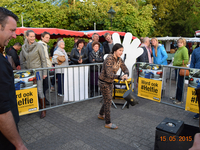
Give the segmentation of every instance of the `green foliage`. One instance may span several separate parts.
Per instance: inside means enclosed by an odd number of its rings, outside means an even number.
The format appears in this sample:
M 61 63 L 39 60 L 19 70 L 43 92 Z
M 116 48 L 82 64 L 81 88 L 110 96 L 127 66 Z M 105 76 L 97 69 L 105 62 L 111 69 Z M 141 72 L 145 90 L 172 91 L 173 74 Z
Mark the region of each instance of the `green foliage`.
M 144 5 L 144 1 L 140 0 L 137 2 L 133 0 L 86 0 L 81 2 L 77 1 L 72 5 L 73 0 L 51 0 L 47 1 L 41 0 L 12 0 L 8 1 L 2 0 L 4 1 L 3 6 L 7 8 L 17 14 L 19 18 L 18 26 L 22 26 L 21 15 L 23 15 L 23 21 L 25 27 L 50 27 L 81 31 L 79 30 L 93 30 L 95 22 L 98 30 L 114 30 L 118 31 L 131 32 L 135 36 L 147 36 L 151 31 L 154 25 L 154 23 L 151 17 L 152 15 L 152 5 Z M 113 25 L 111 28 L 110 19 L 107 12 L 112 5 L 116 13 L 115 17 L 113 20 Z
M 143 7 L 139 8 L 139 3 L 138 5 L 135 1 L 127 0 L 128 1 L 120 0 L 87 0 L 88 1 L 81 2 L 77 2 L 75 7 L 71 6 L 67 9 L 66 10 L 68 18 L 69 24 L 68 28 L 71 30 L 91 30 L 95 27 L 93 27 L 93 23 L 96 22 L 98 31 L 99 30 L 114 30 L 119 31 L 130 32 L 135 36 L 145 36 L 149 35 L 149 34 L 152 29 L 154 25 L 154 22 L 151 17 L 152 15 L 152 5 L 147 5 Z M 107 13 L 111 6 L 113 6 L 113 7 L 116 12 L 116 14 L 113 20 L 113 23 L 111 28 L 111 23 Z M 142 2 L 141 5 L 143 4 Z
M 154 36 L 192 36 L 194 35 L 194 31 L 199 29 L 200 21 L 200 5 L 199 0 L 147 0 L 147 4 L 152 4 L 154 8 L 153 11 L 153 16 L 152 16 L 156 24 L 155 29 L 153 33 Z
M 65 5 L 67 6 L 72 5 L 80 0 L 50 0 L 48 1 L 54 5 L 60 6 Z
M 193 36 L 195 30 L 199 30 L 200 20 L 200 0 L 129 0 L 85 0 L 81 1 L 75 0 L 75 5 L 73 0 L 0 0 L 0 7 L 5 7 L 13 12 L 18 15 L 19 19 L 18 26 L 22 26 L 21 15 L 23 15 L 24 27 L 50 27 L 81 31 L 80 30 L 94 30 L 94 23 L 96 23 L 97 30 L 114 30 L 118 31 L 131 32 L 135 36 L 182 36 Z M 107 13 L 111 6 L 116 12 L 116 14 L 112 21 L 112 28 L 111 23 Z
M 35 0 L 11 0 L 6 3 L 4 3 L 4 7 L 5 7 L 17 14 L 19 18 L 18 26 L 22 26 L 21 15 L 23 15 L 23 22 L 25 27 L 48 27 L 63 28 L 66 23 L 67 25 L 67 17 L 64 12 L 64 9 L 60 9 L 60 7 L 52 5 L 50 2 L 43 2 Z
M 152 7 L 151 5 L 147 5 L 143 7 L 140 9 L 133 7 L 129 4 L 123 3 L 121 3 L 120 8 L 115 17 L 113 21 L 114 22 L 113 25 L 114 30 L 121 31 L 130 32 L 135 36 L 139 37 L 143 36 L 144 37 L 149 35 L 151 29 L 154 25 L 154 22 L 151 17 L 152 13 Z
M 7 47 L 13 46 L 14 44 L 18 42 L 22 44 L 22 46 L 24 42 L 23 41 L 23 36 L 17 36 L 16 39 L 11 39 L 8 44 Z
M 100 30 L 105 29 L 104 21 L 107 16 L 106 10 L 104 6 L 108 7 L 107 5 L 102 2 L 101 8 L 98 4 L 97 6 L 96 4 L 97 3 L 91 0 L 86 1 L 88 2 L 77 2 L 75 6 L 72 5 L 67 8 L 66 9 L 66 14 L 68 17 L 69 24 L 67 25 L 68 29 L 73 30 L 93 30 L 94 28 L 94 23 L 95 21 L 97 25 L 97 29 Z M 103 8 L 105 9 L 103 12 Z M 91 3 L 94 2 L 93 4 Z
M 137 0 L 137 1 L 139 8 L 140 8 L 146 5 L 146 0 Z
M 71 52 L 72 47 L 73 49 L 74 42 L 74 38 L 65 38 L 63 39 L 65 43 L 65 51 L 67 52 Z M 56 40 L 58 39 L 50 39 L 49 43 L 47 44 L 50 46 L 49 51 L 50 53 L 50 49 L 53 47 L 53 43 L 58 41 Z

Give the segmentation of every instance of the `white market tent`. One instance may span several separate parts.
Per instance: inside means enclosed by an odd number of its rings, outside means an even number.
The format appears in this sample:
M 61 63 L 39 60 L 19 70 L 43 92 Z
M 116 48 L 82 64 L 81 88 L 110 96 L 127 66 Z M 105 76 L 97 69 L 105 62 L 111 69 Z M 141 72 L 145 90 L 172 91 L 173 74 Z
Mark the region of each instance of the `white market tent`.
M 165 41 L 166 42 L 165 46 L 167 46 L 165 48 L 168 53 L 170 51 L 170 47 L 171 41 L 176 41 L 180 38 L 182 38 L 180 37 L 171 37 L 165 36 L 167 37 L 155 37 L 160 41 Z M 181 37 L 183 38 L 185 38 L 187 42 L 200 42 L 200 38 L 193 37 L 193 38 L 186 37 Z

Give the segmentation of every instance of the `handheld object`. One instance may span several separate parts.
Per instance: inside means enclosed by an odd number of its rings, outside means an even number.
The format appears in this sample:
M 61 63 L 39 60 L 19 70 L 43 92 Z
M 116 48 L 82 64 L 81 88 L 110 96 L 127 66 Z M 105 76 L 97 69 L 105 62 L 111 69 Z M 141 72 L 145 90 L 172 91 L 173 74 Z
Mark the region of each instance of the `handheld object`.
M 137 105 L 135 104 L 139 104 L 134 95 L 133 94 L 132 90 L 130 90 L 126 79 L 125 81 L 125 85 L 126 83 L 127 90 L 124 94 L 123 97 L 128 103 L 129 104 L 132 106 Z

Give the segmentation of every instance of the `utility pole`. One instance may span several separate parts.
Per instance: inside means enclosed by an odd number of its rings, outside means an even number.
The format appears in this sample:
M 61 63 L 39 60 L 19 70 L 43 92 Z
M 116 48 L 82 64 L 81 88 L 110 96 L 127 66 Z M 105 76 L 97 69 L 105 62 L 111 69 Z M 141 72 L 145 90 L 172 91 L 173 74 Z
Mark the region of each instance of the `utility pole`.
M 96 21 L 94 24 L 94 30 L 96 30 Z
M 22 27 L 24 27 L 23 24 L 23 15 L 21 15 L 21 19 Z

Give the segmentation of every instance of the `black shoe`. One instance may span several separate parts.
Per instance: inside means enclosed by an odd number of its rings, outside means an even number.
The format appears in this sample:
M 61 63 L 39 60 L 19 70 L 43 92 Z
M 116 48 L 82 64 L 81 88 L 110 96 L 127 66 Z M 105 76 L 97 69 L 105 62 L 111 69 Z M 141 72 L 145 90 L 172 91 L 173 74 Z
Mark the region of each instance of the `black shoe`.
M 90 97 L 94 97 L 94 93 L 92 91 L 90 94 Z
M 197 113 L 198 114 L 194 115 L 193 119 L 199 119 L 199 114 Z
M 45 101 L 46 105 L 50 105 L 50 103 L 46 98 Z M 51 106 L 52 105 L 55 103 L 51 102 Z

